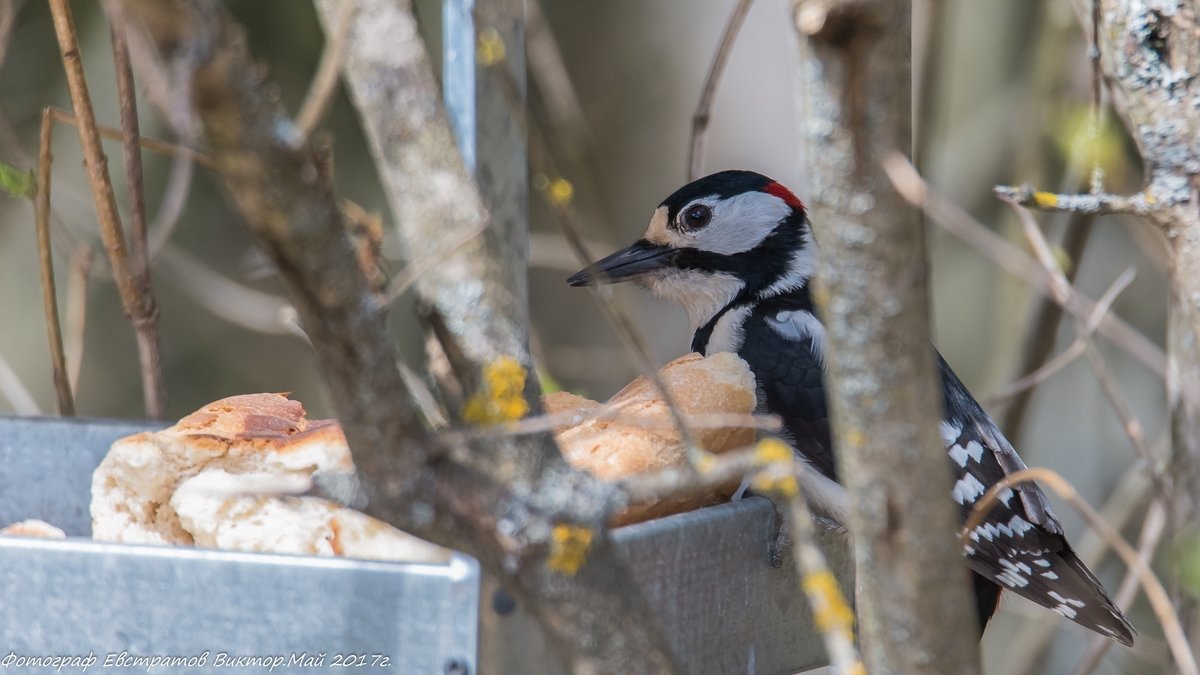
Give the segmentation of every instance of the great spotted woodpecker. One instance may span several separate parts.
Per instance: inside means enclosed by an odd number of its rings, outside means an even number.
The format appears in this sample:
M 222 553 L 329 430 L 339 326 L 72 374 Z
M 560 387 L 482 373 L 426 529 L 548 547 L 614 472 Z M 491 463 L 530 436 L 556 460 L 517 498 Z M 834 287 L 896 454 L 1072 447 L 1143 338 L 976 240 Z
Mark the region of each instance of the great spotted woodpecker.
M 691 349 L 700 353 L 735 352 L 749 364 L 758 381 L 758 409 L 782 417 L 784 438 L 811 467 L 805 493 L 828 516 L 844 525 L 847 495 L 838 480 L 823 382 L 823 327 L 814 308 L 807 283 L 815 271 L 816 250 L 803 204 L 783 185 L 752 171 L 722 171 L 683 186 L 659 205 L 642 239 L 578 272 L 567 281 L 572 286 L 638 280 L 657 295 L 679 302 L 685 309 L 693 330 Z M 1125 615 L 1112 603 L 1101 583 L 1073 552 L 1041 489 L 1028 483 L 1001 493 L 1000 500 L 965 543 L 966 561 L 971 571 L 981 627 L 991 618 L 1004 588 L 1055 611 L 1081 625 L 1130 646 L 1135 632 Z M 944 393 L 944 417 L 939 428 L 956 478 L 951 494 L 965 518 L 988 488 L 1025 465 L 998 428 L 935 349 Z

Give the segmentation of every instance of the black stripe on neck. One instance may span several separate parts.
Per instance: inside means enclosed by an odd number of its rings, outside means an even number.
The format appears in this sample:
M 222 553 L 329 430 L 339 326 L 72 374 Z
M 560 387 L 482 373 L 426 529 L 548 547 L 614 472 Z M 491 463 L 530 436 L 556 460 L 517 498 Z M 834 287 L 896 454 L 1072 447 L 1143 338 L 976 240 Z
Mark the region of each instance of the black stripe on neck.
M 715 328 L 716 323 L 730 310 L 739 304 L 742 299 L 741 294 L 719 311 L 706 323 L 695 332 L 691 344 L 691 351 L 700 353 L 702 355 L 707 356 L 706 350 Z

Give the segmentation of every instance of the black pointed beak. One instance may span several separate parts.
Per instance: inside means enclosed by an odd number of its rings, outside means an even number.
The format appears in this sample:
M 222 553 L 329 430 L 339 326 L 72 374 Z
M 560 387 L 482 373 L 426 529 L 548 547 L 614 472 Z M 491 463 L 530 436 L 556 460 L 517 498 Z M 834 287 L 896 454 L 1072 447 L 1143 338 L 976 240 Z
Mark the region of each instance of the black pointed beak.
M 652 243 L 643 239 L 626 248 L 618 251 L 598 261 L 571 276 L 567 281 L 568 285 L 575 287 L 613 283 L 631 280 L 647 273 L 659 270 L 670 265 L 673 260 L 676 249 Z

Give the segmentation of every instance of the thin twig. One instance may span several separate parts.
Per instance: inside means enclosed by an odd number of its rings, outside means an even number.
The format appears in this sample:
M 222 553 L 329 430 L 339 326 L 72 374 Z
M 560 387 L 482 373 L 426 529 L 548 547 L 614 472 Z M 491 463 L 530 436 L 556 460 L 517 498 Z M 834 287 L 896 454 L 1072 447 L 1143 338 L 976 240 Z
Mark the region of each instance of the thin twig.
M 1009 657 L 995 675 L 1027 675 L 1033 672 L 1046 648 L 1050 645 L 1056 633 L 1053 613 L 1037 612 L 1008 643 L 1012 646 Z M 1143 472 L 1125 472 L 1100 510 L 1100 515 L 1118 531 L 1123 530 L 1136 511 L 1140 511 L 1150 498 L 1152 484 Z M 1076 542 L 1076 552 L 1082 562 L 1090 569 L 1095 569 L 1103 562 L 1110 550 L 1106 541 L 1095 531 L 1088 529 Z M 1159 438 L 1165 444 L 1165 435 Z
M 354 0 L 341 0 L 341 6 L 338 13 L 336 27 L 325 44 L 317 69 L 296 119 L 296 125 L 305 138 L 310 138 L 327 113 L 336 93 L 340 70 L 346 53 L 346 46 L 358 5 Z
M 493 439 L 500 437 L 536 434 L 570 425 L 581 415 L 577 411 L 529 416 L 513 422 L 448 431 L 439 440 L 448 445 L 461 445 L 467 441 Z M 781 428 L 778 416 L 766 414 L 714 413 L 685 414 L 681 417 L 691 429 L 709 429 L 729 427 L 745 428 L 760 431 L 776 432 Z M 663 422 L 618 412 L 618 407 L 610 404 L 599 404 L 596 408 L 586 412 L 584 416 L 587 421 L 609 421 L 650 430 L 665 430 Z
M 688 159 L 688 183 L 700 177 L 703 167 L 705 150 L 707 143 L 709 122 L 716 91 L 738 34 L 754 0 L 738 0 L 727 22 L 707 75 L 699 102 L 693 116 Z
M 140 133 L 135 90 L 128 46 L 125 36 L 123 23 L 117 20 L 114 0 L 105 0 L 103 5 L 109 20 L 122 132 L 122 148 L 127 177 L 128 205 L 130 211 L 129 226 L 129 252 L 132 269 L 138 283 L 144 285 L 142 293 L 149 293 L 149 263 L 147 247 L 147 231 L 142 161 L 139 143 Z M 156 323 L 151 329 L 157 330 Z
M 16 22 L 17 16 L 25 0 L 9 0 L 0 4 L 0 64 L 4 63 L 7 52 Z
M 168 242 L 183 213 L 190 192 L 195 164 L 191 155 L 186 153 L 182 153 L 175 156 L 164 193 L 150 230 L 148 246 L 150 259 L 154 260 Z
M 1018 372 L 1025 373 L 1037 371 L 1047 365 L 1056 341 L 1064 311 L 1062 307 L 1050 299 L 1043 297 L 1037 299 L 1032 326 L 1026 339 L 1018 365 Z M 1070 214 L 1067 219 L 1061 248 L 1071 263 L 1066 275 L 1073 285 L 1082 265 L 1082 259 L 1093 228 L 1093 217 Z M 1031 387 L 1015 395 L 1004 410 L 1002 427 L 1007 435 L 1011 438 L 1020 436 L 1033 395 Z M 1077 178 L 1073 181 L 1069 178 L 1063 181 L 1067 184 L 1077 184 Z
M 92 249 L 88 247 L 83 247 L 72 257 L 68 281 L 66 303 L 65 333 L 64 340 L 69 380 L 72 391 L 78 391 L 78 384 L 84 355 L 88 288 L 90 271 L 95 258 Z
M 21 415 L 40 415 L 41 411 L 32 395 L 8 362 L 0 354 L 0 396 L 7 400 L 16 414 Z
M 49 0 L 54 26 L 73 104 L 79 119 L 79 133 L 90 185 L 96 206 L 101 236 L 112 267 L 113 273 L 125 313 L 135 330 L 140 355 L 143 391 L 146 415 L 157 420 L 165 415 L 165 388 L 163 384 L 161 355 L 155 323 L 157 312 L 154 299 L 147 286 L 140 284 L 129 260 L 119 214 L 84 74 L 78 43 L 68 0 Z
M 1085 352 L 1086 343 L 1083 338 L 1092 336 L 1117 297 L 1132 281 L 1136 275 L 1133 268 L 1127 268 L 1100 298 L 1092 315 L 1086 324 L 1087 332 L 1077 338 L 1069 347 L 1034 371 L 1020 378 L 1001 391 L 994 394 L 988 399 L 988 405 L 997 405 L 1005 402 L 1041 383 L 1071 363 Z
M 75 412 L 74 399 L 67 370 L 59 317 L 50 236 L 50 220 L 52 145 L 52 119 L 48 110 L 43 112 L 40 129 L 37 192 L 35 200 L 35 218 L 43 297 L 43 304 L 50 350 L 53 377 L 60 416 L 73 416 Z
M 1158 468 L 1157 463 L 1145 441 L 1143 427 L 1126 401 L 1107 366 L 1089 335 L 1091 321 L 1100 321 L 1094 311 L 1087 320 L 1076 317 L 1076 329 L 1095 376 L 1100 383 L 1111 406 L 1121 420 L 1123 429 L 1148 474 L 1163 498 L 1167 498 L 1172 492 L 1169 480 Z M 1023 231 L 1034 252 L 1037 259 L 1050 278 L 1052 294 L 1056 301 L 1065 305 L 1076 292 L 1059 267 L 1049 245 L 1037 224 L 1031 212 L 1010 199 L 1001 195 L 1001 200 L 1010 205 L 1021 222 Z
M 642 374 L 651 382 L 662 398 L 679 430 L 686 448 L 690 466 L 694 469 L 704 459 L 705 453 L 696 441 L 673 397 L 660 377 L 641 334 L 621 308 L 609 297 L 603 293 L 593 284 L 589 288 L 606 318 L 630 353 Z M 547 201 L 568 243 L 583 264 L 589 264 L 595 259 L 588 253 L 581 233 L 582 229 L 576 221 L 574 212 L 570 207 L 568 200 L 556 199 L 547 194 Z
M 714 458 L 708 467 L 698 474 L 684 465 L 633 476 L 620 481 L 620 489 L 631 507 L 702 495 L 726 485 L 752 479 L 756 489 L 783 502 L 788 510 L 787 520 L 795 553 L 795 562 L 802 587 L 811 607 L 817 629 L 821 632 L 833 672 L 839 675 L 860 675 L 866 672 L 854 643 L 854 616 L 819 544 L 813 517 L 800 487 L 806 483 L 802 473 L 805 469 L 786 445 L 767 441 L 745 448 L 729 450 Z
M 231 323 L 256 332 L 275 335 L 303 335 L 294 321 L 294 310 L 286 298 L 254 289 L 227 278 L 184 251 L 168 245 L 162 251 L 160 256 L 167 279 L 182 292 L 214 315 Z
M 138 137 L 138 143 L 141 148 L 167 156 L 188 156 L 198 163 L 210 169 L 217 170 L 213 160 L 206 154 L 180 144 L 149 137 Z M 68 111 L 55 107 L 49 107 L 50 112 L 55 121 L 80 129 L 80 122 L 78 118 Z M 124 136 L 121 130 L 108 126 L 96 124 L 95 129 L 100 136 L 108 139 L 122 141 Z
M 1162 208 L 1161 200 L 1151 193 L 1152 185 L 1145 191 L 1130 195 L 1119 195 L 1100 192 L 1092 192 L 1084 194 L 1063 194 L 1037 190 L 1030 185 L 1016 186 L 996 186 L 995 191 L 1000 196 L 1011 200 L 1025 207 L 1051 212 L 1065 212 L 1094 215 L 1117 214 L 1150 215 Z
M 1150 566 L 1162 536 L 1166 530 L 1166 509 L 1161 499 L 1153 502 L 1145 517 L 1138 543 L 1139 563 L 1143 566 Z M 1094 672 L 1112 644 L 1111 640 L 1097 636 L 1091 643 L 1072 671 L 1072 675 L 1089 675 Z M 1126 610 L 1135 598 L 1138 587 L 1138 579 L 1132 569 L 1127 571 L 1114 599 L 1115 605 Z
M 765 464 L 754 446 L 728 450 L 715 457 L 710 467 L 702 472 L 696 472 L 685 466 L 677 466 L 625 478 L 620 481 L 620 487 L 630 506 L 652 505 L 661 501 L 686 498 L 705 494 L 712 490 L 737 482 L 763 469 Z
M 1039 293 L 1057 301 L 1050 289 L 1049 274 L 1026 253 L 997 235 L 960 208 L 933 190 L 902 155 L 894 154 L 884 160 L 884 168 L 892 184 L 906 201 L 921 208 L 933 222 L 961 239 L 1017 278 L 1028 284 Z M 1166 377 L 1166 355 L 1160 347 L 1132 326 L 1110 312 L 1099 327 L 1098 332 L 1144 365 L 1160 378 Z M 1085 318 L 1093 312 L 1096 303 L 1072 288 L 1070 301 L 1063 305 L 1065 310 L 1077 317 Z
M 138 302 L 138 310 L 130 313 L 138 340 L 147 415 L 153 419 L 165 417 L 166 388 L 161 354 L 157 307 L 153 292 L 147 236 L 143 174 L 136 92 L 124 24 L 119 18 L 115 0 L 105 0 L 104 7 L 109 20 L 122 132 L 122 146 L 130 211 L 129 228 L 129 260 Z
M 405 293 L 416 281 L 441 264 L 447 258 L 457 253 L 484 233 L 492 223 L 490 217 L 486 217 L 479 220 L 473 229 L 452 244 L 447 250 L 434 252 L 420 256 L 408 263 L 388 284 L 385 296 L 385 303 L 390 304 L 394 302 Z
M 975 505 L 970 516 L 960 530 L 960 537 L 966 546 L 970 541 L 967 535 L 977 527 L 997 501 L 1001 492 L 1027 482 L 1039 482 L 1047 486 L 1076 510 L 1088 525 L 1099 533 L 1137 576 L 1162 627 L 1176 664 L 1184 675 L 1200 675 L 1195 658 L 1189 646 L 1178 616 L 1162 583 L 1148 565 L 1142 563 L 1138 554 L 1109 523 L 1102 518 L 1088 502 L 1081 497 L 1070 484 L 1057 473 L 1046 468 L 1027 468 L 1009 474 L 993 485 Z

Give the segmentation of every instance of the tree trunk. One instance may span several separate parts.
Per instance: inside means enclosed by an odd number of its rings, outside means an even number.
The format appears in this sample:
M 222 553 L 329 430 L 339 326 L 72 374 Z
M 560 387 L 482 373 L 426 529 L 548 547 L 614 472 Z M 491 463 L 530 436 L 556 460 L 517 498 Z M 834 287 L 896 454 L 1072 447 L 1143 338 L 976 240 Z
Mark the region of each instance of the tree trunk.
M 955 534 L 959 518 L 950 496 L 952 476 L 938 431 L 942 404 L 929 338 L 924 235 L 917 213 L 893 190 L 880 164 L 889 152 L 910 148 L 910 6 L 902 0 L 842 2 L 798 0 L 796 4 L 802 76 L 801 95 L 815 236 L 821 248 L 816 298 L 828 332 L 826 358 L 834 435 L 843 481 L 851 493 L 851 530 L 854 535 L 863 649 L 871 673 L 976 673 L 979 667 L 975 612 L 967 592 L 967 572 Z

